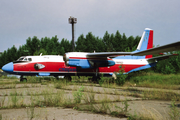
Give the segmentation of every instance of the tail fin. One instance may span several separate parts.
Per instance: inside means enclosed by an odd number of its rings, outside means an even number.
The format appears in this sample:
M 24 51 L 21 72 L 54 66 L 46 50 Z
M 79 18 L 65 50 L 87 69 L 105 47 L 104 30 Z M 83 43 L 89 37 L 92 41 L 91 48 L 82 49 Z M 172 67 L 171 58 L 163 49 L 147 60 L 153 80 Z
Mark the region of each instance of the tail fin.
M 142 51 L 148 49 L 153 48 L 153 30 L 148 28 L 145 28 L 144 32 L 143 33 L 139 43 L 136 51 Z M 152 58 L 152 55 L 146 55 L 145 58 L 147 59 L 148 58 Z

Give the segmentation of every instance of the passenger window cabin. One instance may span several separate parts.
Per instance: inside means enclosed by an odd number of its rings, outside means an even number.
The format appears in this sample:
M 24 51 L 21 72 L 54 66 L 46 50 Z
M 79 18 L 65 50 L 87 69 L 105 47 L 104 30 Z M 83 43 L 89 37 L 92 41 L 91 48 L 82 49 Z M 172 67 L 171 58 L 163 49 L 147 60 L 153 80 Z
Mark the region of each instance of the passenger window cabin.
M 28 61 L 32 61 L 32 58 L 28 58 Z

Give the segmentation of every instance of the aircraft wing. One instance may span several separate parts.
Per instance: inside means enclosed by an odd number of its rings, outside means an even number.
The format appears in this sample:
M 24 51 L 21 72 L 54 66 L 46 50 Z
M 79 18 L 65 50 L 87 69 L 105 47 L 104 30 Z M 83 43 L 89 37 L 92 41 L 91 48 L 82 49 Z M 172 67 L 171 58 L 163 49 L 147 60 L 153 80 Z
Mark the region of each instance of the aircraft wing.
M 107 57 L 120 56 L 129 55 L 140 56 L 149 55 L 158 54 L 164 52 L 168 52 L 180 50 L 180 41 L 173 43 L 162 46 L 149 49 L 143 51 L 135 52 L 104 52 L 92 53 L 88 53 L 87 56 L 92 57 Z
M 164 52 L 168 52 L 180 50 L 180 41 L 173 43 L 158 47 L 153 48 L 138 52 L 133 53 L 132 55 L 138 56 L 149 55 L 158 54 Z
M 131 52 L 100 52 L 96 53 L 88 53 L 87 56 L 96 57 L 103 57 L 116 56 L 126 55 L 130 55 L 133 53 Z

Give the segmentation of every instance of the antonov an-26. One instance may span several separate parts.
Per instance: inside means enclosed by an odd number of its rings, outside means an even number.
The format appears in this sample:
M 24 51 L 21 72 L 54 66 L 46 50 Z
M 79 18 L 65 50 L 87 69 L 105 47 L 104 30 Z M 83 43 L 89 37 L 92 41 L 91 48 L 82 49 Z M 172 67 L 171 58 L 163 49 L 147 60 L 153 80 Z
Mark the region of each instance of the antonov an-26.
M 20 57 L 17 61 L 11 62 L 7 64 L 2 67 L 2 70 L 8 73 L 17 75 L 21 75 L 20 81 L 24 80 L 23 76 L 30 76 L 34 75 L 39 76 L 64 76 L 70 80 L 71 80 L 71 76 L 93 76 L 93 80 L 95 80 L 99 78 L 100 74 L 103 74 L 103 76 L 112 76 L 114 72 L 116 72 L 120 69 L 119 66 L 122 65 L 124 69 L 125 74 L 128 73 L 145 69 L 155 66 L 158 61 L 160 60 L 169 58 L 170 56 L 174 56 L 178 54 L 176 54 L 164 55 L 156 57 L 152 57 L 153 54 L 158 54 L 164 52 L 176 51 L 180 49 L 180 41 L 162 46 L 153 48 L 153 30 L 148 28 L 146 28 L 143 33 L 137 48 L 135 51 L 131 52 L 97 52 L 93 53 L 77 52 L 69 52 L 64 54 L 64 56 L 54 55 L 32 56 L 24 56 Z

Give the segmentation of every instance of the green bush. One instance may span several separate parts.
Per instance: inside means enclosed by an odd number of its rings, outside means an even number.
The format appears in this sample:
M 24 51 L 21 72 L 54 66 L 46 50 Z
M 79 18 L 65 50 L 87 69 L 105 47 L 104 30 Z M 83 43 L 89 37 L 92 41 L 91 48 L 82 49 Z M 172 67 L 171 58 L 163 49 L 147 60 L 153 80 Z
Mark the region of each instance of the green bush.
M 76 91 L 73 93 L 75 103 L 81 103 L 82 95 L 83 97 L 84 86 L 81 87 Z
M 175 74 L 179 72 L 180 70 L 180 61 L 179 63 L 180 60 L 180 51 L 177 51 L 177 52 L 179 55 L 174 57 L 169 58 L 165 60 L 159 61 L 154 68 L 151 68 L 156 72 L 166 74 Z
M 124 84 L 126 80 L 127 76 L 128 75 L 124 74 L 124 68 L 126 68 L 122 65 L 120 65 L 119 68 L 120 68 L 118 72 L 116 73 L 117 79 L 115 79 L 115 83 L 118 85 L 124 85 Z

